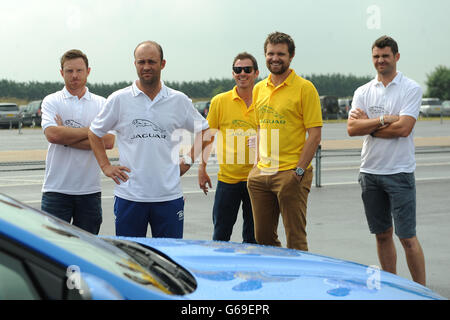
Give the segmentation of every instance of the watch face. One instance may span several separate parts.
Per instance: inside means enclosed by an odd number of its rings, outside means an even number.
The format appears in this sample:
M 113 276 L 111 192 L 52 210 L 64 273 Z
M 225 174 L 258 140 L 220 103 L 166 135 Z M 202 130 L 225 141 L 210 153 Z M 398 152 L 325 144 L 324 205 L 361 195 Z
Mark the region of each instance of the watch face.
M 183 156 L 184 163 L 187 165 L 191 166 L 192 164 L 192 159 L 188 156 Z
M 296 174 L 299 176 L 305 175 L 304 174 L 304 170 L 301 168 L 299 167 L 295 169 Z

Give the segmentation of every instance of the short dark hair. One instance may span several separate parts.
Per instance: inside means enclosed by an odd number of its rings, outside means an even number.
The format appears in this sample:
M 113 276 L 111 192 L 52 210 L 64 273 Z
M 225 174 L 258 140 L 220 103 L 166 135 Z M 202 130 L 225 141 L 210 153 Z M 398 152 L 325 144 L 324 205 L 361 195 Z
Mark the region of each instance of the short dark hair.
M 134 51 L 134 55 L 135 57 L 136 50 L 142 45 L 147 44 L 151 44 L 155 46 L 159 51 L 161 59 L 162 62 L 163 60 L 163 50 L 161 46 L 161 45 L 154 41 L 147 40 L 142 42 L 137 45 Z
M 255 71 L 258 70 L 258 65 L 257 61 L 254 56 L 246 52 L 241 52 L 243 53 L 240 53 L 234 58 L 232 67 L 234 67 L 235 64 L 237 60 L 249 59 L 252 61 L 253 67 L 253 68 Z
M 87 56 L 81 51 L 77 49 L 73 49 L 64 53 L 60 60 L 61 65 L 61 69 L 63 69 L 64 64 L 67 60 L 71 60 L 79 58 L 82 58 L 84 61 L 87 69 L 88 67 L 89 69 L 89 65 Z
M 295 53 L 295 44 L 292 38 L 287 34 L 280 32 L 273 32 L 267 36 L 266 40 L 264 44 L 264 53 L 266 53 L 268 44 L 278 44 L 283 43 L 287 44 L 288 48 L 289 56 L 293 57 Z
M 390 47 L 392 51 L 394 56 L 398 53 L 398 47 L 397 43 L 393 38 L 386 35 L 383 35 L 374 42 L 372 46 L 372 51 L 374 47 L 377 47 L 381 49 L 386 47 Z

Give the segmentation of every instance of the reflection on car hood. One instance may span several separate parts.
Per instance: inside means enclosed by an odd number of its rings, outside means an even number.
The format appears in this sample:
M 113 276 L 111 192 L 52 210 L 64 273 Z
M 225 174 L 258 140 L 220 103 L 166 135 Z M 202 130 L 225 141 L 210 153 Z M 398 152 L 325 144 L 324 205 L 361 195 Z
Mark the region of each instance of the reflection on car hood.
M 274 299 L 419 299 L 444 299 L 429 289 L 414 282 L 380 270 L 359 264 L 295 250 L 267 246 L 211 241 L 146 238 L 120 238 L 127 240 L 134 241 L 162 252 L 191 272 L 195 277 L 198 283 L 197 290 L 185 297 L 191 299 Z

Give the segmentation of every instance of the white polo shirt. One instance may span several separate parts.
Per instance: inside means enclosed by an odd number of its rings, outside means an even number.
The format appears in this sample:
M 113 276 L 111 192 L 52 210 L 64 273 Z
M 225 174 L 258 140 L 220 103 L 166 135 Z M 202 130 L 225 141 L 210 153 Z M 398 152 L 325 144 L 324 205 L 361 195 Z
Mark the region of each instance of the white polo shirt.
M 56 192 L 73 195 L 89 194 L 101 191 L 100 178 L 100 169 L 93 152 L 90 150 L 82 150 L 61 145 L 49 143 L 46 161 L 46 166 L 45 175 L 42 192 Z M 48 127 L 57 126 L 54 116 L 59 115 L 62 119 L 64 126 L 76 128 L 85 127 L 89 127 L 91 122 L 97 115 L 105 103 L 106 99 L 100 96 L 90 93 L 88 89 L 81 99 L 76 96 L 72 96 L 65 86 L 61 91 L 51 94 L 44 98 L 42 105 L 42 129 L 45 131 Z
M 352 104 L 352 109 L 360 108 L 365 111 L 369 118 L 378 118 L 382 115 L 407 115 L 417 119 L 419 114 L 422 96 L 422 89 L 417 83 L 398 72 L 394 80 L 385 87 L 377 78 L 360 87 L 355 91 Z M 366 173 L 385 175 L 403 172 L 410 173 L 414 171 L 416 166 L 415 157 L 415 149 L 413 136 L 414 128 L 408 137 L 402 137 L 386 139 L 382 138 L 378 138 L 367 135 L 364 140 L 361 156 L 361 166 L 360 171 Z
M 130 177 L 127 182 L 121 181 L 120 185 L 115 185 L 114 195 L 127 200 L 139 202 L 157 202 L 168 201 L 183 197 L 180 179 L 179 158 L 180 138 L 184 129 L 190 132 L 197 132 L 208 128 L 208 123 L 193 106 L 192 102 L 185 94 L 167 87 L 161 82 L 162 88 L 153 101 L 137 87 L 136 81 L 130 86 L 115 92 L 108 98 L 103 109 L 90 126 L 90 130 L 100 138 L 110 130 L 115 130 L 116 134 L 120 165 L 127 167 L 132 171 L 126 174 Z

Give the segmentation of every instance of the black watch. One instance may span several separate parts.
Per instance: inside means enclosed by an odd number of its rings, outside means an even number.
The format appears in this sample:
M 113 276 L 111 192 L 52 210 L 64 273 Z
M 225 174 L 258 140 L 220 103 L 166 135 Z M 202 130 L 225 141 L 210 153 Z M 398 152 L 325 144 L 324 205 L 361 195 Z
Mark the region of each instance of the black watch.
M 294 170 L 297 176 L 303 176 L 305 172 L 305 170 L 303 169 L 304 168 L 298 167 L 295 169 Z

